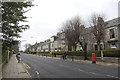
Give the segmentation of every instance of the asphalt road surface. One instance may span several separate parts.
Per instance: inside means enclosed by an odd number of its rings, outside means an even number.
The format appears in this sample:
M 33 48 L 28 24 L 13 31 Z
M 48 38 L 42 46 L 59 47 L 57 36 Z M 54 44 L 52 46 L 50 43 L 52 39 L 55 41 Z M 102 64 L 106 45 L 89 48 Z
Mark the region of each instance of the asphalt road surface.
M 34 56 L 31 54 L 21 54 L 21 59 L 23 63 L 26 67 L 26 68 L 30 74 L 32 78 L 119 78 L 118 75 L 118 68 L 105 66 L 102 66 L 94 64 L 87 64 L 78 62 L 68 61 L 61 60 L 57 59 L 47 58 L 44 57 Z

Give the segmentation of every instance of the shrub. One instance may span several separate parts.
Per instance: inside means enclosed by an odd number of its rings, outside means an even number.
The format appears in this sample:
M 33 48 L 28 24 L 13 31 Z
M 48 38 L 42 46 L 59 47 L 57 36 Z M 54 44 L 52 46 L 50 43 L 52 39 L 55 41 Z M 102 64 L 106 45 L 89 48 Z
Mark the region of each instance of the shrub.
M 2 62 L 4 62 L 7 58 L 7 54 L 8 56 L 7 51 L 7 50 L 3 53 L 2 54 Z
M 72 56 L 83 56 L 84 54 L 84 52 L 82 51 L 67 51 L 67 53 L 66 51 L 67 55 Z M 65 53 L 63 52 L 51 52 L 52 55 L 63 55 Z
M 44 55 L 52 55 L 49 53 L 41 53 Z
M 7 49 L 4 53 L 3 52 L 1 56 L 2 58 L 2 62 L 6 61 L 6 60 L 8 56 L 8 51 Z M 9 52 L 9 57 L 11 57 L 12 53 L 12 51 Z
M 120 57 L 120 50 L 103 50 L 103 56 L 106 57 Z M 90 51 L 90 53 L 95 53 L 97 57 L 101 57 L 101 51 Z
M 94 50 L 96 51 L 90 51 L 89 56 L 92 57 L 92 53 L 95 53 L 96 55 L 96 57 L 100 57 L 101 55 L 101 51 L 100 51 Z
M 103 50 L 103 53 L 104 57 L 120 57 L 120 50 Z M 67 55 L 70 56 L 84 56 L 84 52 L 82 51 L 67 51 Z M 95 51 L 88 51 L 87 56 L 90 57 L 91 57 L 93 52 L 94 53 L 96 54 L 96 57 L 101 57 L 101 51 L 99 50 L 100 51 L 97 50 Z M 52 55 L 63 55 L 65 53 L 63 52 L 51 52 Z
M 82 51 L 68 51 L 67 54 L 71 56 L 84 56 L 84 52 Z
M 63 52 L 51 52 L 52 55 L 63 55 L 65 53 Z
M 120 57 L 120 50 L 104 50 L 103 53 L 105 57 Z
M 37 52 L 36 51 L 32 51 L 31 54 L 36 54 Z

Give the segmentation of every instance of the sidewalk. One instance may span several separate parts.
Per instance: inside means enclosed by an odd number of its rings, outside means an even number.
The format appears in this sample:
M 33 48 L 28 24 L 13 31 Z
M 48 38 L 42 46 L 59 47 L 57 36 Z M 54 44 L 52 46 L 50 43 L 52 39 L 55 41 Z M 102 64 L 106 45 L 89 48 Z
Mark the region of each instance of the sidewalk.
M 118 69 L 119 64 L 117 63 L 105 62 L 96 61 L 96 65 L 107 66 L 113 67 L 117 67 Z M 78 62 L 88 64 L 92 64 L 92 61 L 88 60 L 79 60 L 81 59 L 78 60 L 74 59 L 74 62 Z M 64 60 L 62 58 L 58 57 L 54 57 L 46 56 L 48 57 L 44 56 L 42 56 L 40 57 L 51 58 L 55 59 Z M 67 59 L 64 61 L 72 61 L 72 59 Z M 118 62 L 119 62 L 119 61 L 118 60 Z
M 30 76 L 25 68 L 22 63 L 18 63 L 16 57 L 16 56 L 17 55 L 13 54 L 10 59 L 10 60 L 4 67 L 2 71 L 2 75 L 4 75 L 1 77 L 6 78 L 30 78 Z

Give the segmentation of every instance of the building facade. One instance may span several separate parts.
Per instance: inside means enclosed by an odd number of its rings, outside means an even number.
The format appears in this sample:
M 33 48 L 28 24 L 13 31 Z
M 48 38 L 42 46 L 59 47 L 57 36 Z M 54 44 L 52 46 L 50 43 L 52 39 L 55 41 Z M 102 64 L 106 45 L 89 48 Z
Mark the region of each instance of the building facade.
M 101 50 L 114 48 L 115 49 L 120 49 L 120 17 L 118 18 L 116 18 L 112 20 L 106 21 L 107 25 L 105 27 L 105 32 L 104 37 L 100 44 L 100 48 Z M 58 32 L 57 34 L 53 36 L 49 39 L 48 39 L 43 42 L 37 43 L 33 45 L 28 48 L 28 51 L 45 52 L 50 52 L 55 51 L 59 52 L 60 51 L 68 51 L 68 46 L 67 42 L 65 38 L 65 33 L 63 32 Z M 87 49 L 88 51 L 93 50 L 98 50 L 98 47 L 95 39 L 93 34 L 91 32 L 91 27 L 87 28 L 88 33 L 91 33 L 90 36 L 87 36 L 91 38 L 89 39 L 87 47 L 89 49 Z M 78 42 L 77 46 L 76 51 L 82 50 L 81 46 Z
M 105 26 L 105 30 L 104 37 L 100 44 L 100 46 L 101 50 L 114 48 L 115 49 L 120 49 L 120 22 L 117 20 L 120 20 L 120 18 L 115 18 L 115 19 L 107 21 L 106 20 L 107 25 Z M 89 44 L 92 44 L 87 47 L 91 49 L 88 50 L 98 50 L 98 47 L 96 41 L 95 43 L 95 39 L 91 41 L 90 40 Z

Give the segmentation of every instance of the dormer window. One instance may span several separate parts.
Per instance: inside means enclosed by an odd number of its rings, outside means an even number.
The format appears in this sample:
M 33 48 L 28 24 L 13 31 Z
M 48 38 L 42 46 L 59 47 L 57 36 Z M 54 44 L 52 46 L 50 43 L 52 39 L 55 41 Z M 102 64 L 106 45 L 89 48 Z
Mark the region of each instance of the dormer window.
M 110 39 L 115 38 L 115 34 L 114 29 L 110 29 Z

